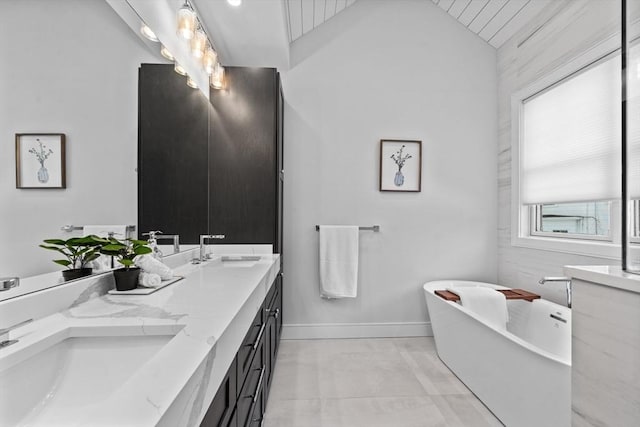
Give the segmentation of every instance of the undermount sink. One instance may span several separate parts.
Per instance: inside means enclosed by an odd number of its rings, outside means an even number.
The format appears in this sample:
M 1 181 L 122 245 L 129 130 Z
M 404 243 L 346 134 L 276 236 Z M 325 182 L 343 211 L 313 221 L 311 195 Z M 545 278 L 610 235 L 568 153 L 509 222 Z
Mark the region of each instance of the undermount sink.
M 244 268 L 253 267 L 262 258 L 258 255 L 225 255 L 221 256 L 215 256 L 209 261 L 207 261 L 207 267 L 246 267 Z
M 17 362 L 8 367 L 0 366 L 0 387 L 2 391 L 0 401 L 0 426 L 72 425 L 75 415 L 103 402 L 116 393 L 120 387 L 171 340 L 177 331 L 160 330 L 158 335 L 93 336 L 85 329 L 80 337 L 72 332 L 58 333 L 29 345 L 12 355 Z

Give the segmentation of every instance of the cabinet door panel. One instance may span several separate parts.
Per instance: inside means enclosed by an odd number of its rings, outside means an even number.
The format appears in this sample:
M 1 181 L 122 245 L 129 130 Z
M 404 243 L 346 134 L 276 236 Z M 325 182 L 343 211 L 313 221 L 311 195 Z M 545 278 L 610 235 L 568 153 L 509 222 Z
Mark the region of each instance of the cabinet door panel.
M 238 393 L 245 382 L 255 355 L 261 348 L 259 344 L 261 337 L 264 333 L 263 308 L 261 307 L 253 321 L 251 326 L 245 337 L 237 354 L 238 365 L 237 370 L 237 375 Z
M 161 230 L 166 234 L 179 234 L 181 243 L 195 244 L 199 242 L 199 234 L 207 234 L 208 184 L 208 112 L 211 106 L 204 95 L 186 86 L 183 77 L 176 74 L 172 65 L 160 64 L 143 64 L 139 71 L 138 176 L 138 231 Z
M 209 208 L 210 232 L 223 234 L 227 237 L 223 243 L 244 244 L 276 244 L 277 199 L 277 162 L 276 143 L 277 121 L 277 90 L 276 69 L 266 68 L 227 67 L 225 71 L 225 90 L 210 90 L 210 101 L 213 107 L 210 115 L 210 146 L 209 157 L 210 173 Z
M 261 391 L 264 386 L 266 365 L 265 367 L 265 357 L 264 346 L 265 340 L 264 335 L 260 341 L 259 347 L 255 354 L 245 382 L 237 401 L 237 418 L 238 426 L 246 426 L 251 423 L 253 413 L 256 405 L 261 404 L 262 399 L 262 395 Z

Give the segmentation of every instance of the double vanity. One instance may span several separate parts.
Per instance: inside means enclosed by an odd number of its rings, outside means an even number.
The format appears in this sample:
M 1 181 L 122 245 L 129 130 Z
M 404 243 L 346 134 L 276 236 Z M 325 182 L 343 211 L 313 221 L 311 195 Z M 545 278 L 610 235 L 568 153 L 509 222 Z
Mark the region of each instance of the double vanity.
M 10 339 L 18 342 L 0 349 L 0 389 L 4 390 L 0 404 L 0 426 L 28 425 L 33 426 L 237 426 L 260 425 L 265 408 L 281 331 L 282 284 L 280 258 L 278 254 L 262 254 L 258 257 L 215 257 L 198 265 L 187 262 L 197 254 L 197 249 L 166 257 L 166 262 L 182 280 L 148 295 L 110 295 L 106 292 L 114 287 L 112 274 L 99 275 L 0 302 L 0 322 L 3 326 L 34 318 L 32 322 L 11 331 Z

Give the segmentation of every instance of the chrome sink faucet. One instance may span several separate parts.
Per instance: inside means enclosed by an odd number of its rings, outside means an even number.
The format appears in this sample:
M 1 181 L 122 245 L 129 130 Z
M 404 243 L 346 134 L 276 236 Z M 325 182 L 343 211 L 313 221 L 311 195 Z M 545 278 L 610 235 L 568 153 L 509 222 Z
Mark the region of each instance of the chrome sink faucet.
M 205 245 L 205 241 L 211 239 L 225 239 L 225 235 L 221 234 L 219 235 L 200 235 L 200 255 L 199 260 L 200 262 L 204 262 L 207 258 L 205 252 L 206 248 Z
M 567 307 L 570 308 L 572 307 L 572 285 L 570 277 L 544 277 L 539 280 L 539 284 L 543 285 L 548 282 L 564 282 L 566 285 Z
M 18 287 L 20 283 L 20 279 L 17 277 L 2 277 L 4 278 L 0 278 L 0 292 L 5 291 L 7 291 L 13 288 Z
M 17 340 L 9 340 L 9 333 L 13 330 L 24 325 L 29 323 L 33 321 L 33 319 L 28 319 L 8 327 L 0 330 L 0 348 L 8 346 L 17 342 Z
M 143 233 L 144 236 L 148 236 L 148 243 L 153 251 L 153 255 L 156 259 L 160 259 L 163 255 L 162 251 L 158 247 L 158 240 L 173 240 L 173 253 L 177 253 L 180 252 L 179 235 L 166 235 L 160 230 L 155 231 L 150 231 L 147 233 Z

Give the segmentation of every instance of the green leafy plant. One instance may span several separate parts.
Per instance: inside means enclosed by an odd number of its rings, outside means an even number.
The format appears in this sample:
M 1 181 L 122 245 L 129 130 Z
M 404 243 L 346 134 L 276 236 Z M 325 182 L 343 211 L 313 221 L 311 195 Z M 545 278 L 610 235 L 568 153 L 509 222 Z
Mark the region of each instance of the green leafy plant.
M 152 253 L 152 249 L 148 246 L 146 241 L 132 239 L 128 239 L 121 241 L 114 238 L 109 238 L 107 244 L 101 247 L 100 252 L 103 254 L 116 257 L 117 261 L 124 266 L 127 270 L 134 265 L 134 260 L 137 256 Z
M 71 269 L 80 269 L 85 268 L 87 263 L 96 259 L 100 256 L 100 251 L 101 247 L 110 241 L 93 235 L 83 237 L 76 237 L 65 240 L 61 239 L 47 239 L 39 246 L 45 249 L 56 251 L 63 255 L 66 259 L 53 260 L 53 262 Z

